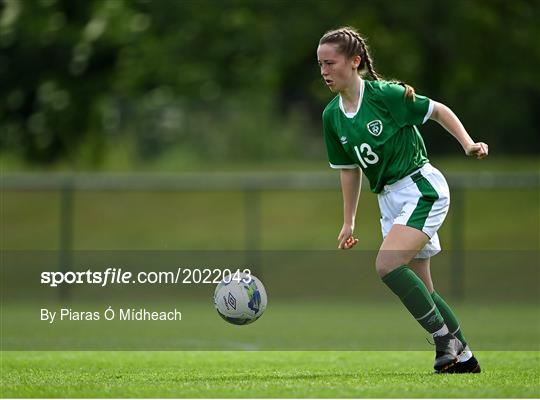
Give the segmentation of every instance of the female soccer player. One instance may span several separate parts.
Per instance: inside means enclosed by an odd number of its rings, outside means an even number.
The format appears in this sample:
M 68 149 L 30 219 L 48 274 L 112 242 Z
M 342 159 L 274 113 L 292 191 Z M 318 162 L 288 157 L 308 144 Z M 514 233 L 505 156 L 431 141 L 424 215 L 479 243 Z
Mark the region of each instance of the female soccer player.
M 430 258 L 441 250 L 437 232 L 444 220 L 449 208 L 449 190 L 443 175 L 429 163 L 425 147 L 417 126 L 431 119 L 436 121 L 459 141 L 466 155 L 482 159 L 488 155 L 488 144 L 473 141 L 455 114 L 445 105 L 416 94 L 412 87 L 402 83 L 383 81 L 375 71 L 364 40 L 353 28 L 345 27 L 325 33 L 319 42 L 317 53 L 321 74 L 328 88 L 338 95 L 328 104 L 323 113 L 324 138 L 331 168 L 339 169 L 344 205 L 344 223 L 338 237 L 339 249 L 350 249 L 359 242 L 353 235 L 355 220 L 361 185 L 362 172 L 368 177 L 371 191 L 378 193 L 383 239 L 376 261 L 376 269 L 383 282 L 398 296 L 408 310 L 426 331 L 433 335 L 436 347 L 435 368 L 436 372 L 480 372 L 480 366 L 467 345 L 455 314 L 439 294 L 435 293 L 430 273 Z M 368 73 L 372 80 L 362 79 Z

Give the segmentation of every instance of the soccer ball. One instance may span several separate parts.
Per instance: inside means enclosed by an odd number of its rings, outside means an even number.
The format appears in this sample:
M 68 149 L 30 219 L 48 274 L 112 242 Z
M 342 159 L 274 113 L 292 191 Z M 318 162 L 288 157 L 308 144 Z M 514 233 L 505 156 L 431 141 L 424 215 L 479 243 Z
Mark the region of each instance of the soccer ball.
M 214 304 L 218 313 L 223 319 L 232 324 L 239 325 L 244 325 L 249 324 L 255 321 L 262 315 L 266 308 L 267 304 L 267 297 L 265 289 L 261 281 L 254 276 L 243 273 L 236 273 L 232 275 L 225 276 L 221 282 L 217 285 L 214 295 Z

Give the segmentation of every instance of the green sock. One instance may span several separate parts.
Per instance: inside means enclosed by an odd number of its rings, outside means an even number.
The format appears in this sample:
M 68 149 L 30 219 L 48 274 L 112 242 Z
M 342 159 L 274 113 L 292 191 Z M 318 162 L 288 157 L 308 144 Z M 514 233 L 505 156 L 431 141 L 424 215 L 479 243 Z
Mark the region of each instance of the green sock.
M 449 306 L 439 294 L 434 291 L 431 296 L 435 304 L 439 310 L 450 332 L 456 336 L 465 346 L 466 344 L 465 339 L 461 331 L 459 322 L 456 316 L 452 310 Z
M 419 277 L 410 269 L 404 265 L 392 271 L 383 277 L 382 280 L 401 300 L 404 305 L 425 330 L 432 334 L 444 327 L 445 322 L 426 287 Z

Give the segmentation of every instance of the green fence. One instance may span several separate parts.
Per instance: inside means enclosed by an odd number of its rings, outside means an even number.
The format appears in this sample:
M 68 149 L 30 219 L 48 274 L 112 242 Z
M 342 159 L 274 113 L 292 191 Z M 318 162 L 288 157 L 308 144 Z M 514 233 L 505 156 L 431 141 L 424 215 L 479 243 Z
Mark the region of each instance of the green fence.
M 229 206 L 241 211 L 235 220 L 235 229 L 243 231 L 243 243 L 241 247 L 245 250 L 258 250 L 262 248 L 262 235 L 266 228 L 265 222 L 274 217 L 262 218 L 262 198 L 269 193 L 331 193 L 339 197 L 339 180 L 336 173 L 308 173 L 304 172 L 272 173 L 196 173 L 167 175 L 143 174 L 33 174 L 27 173 L 3 175 L 1 182 L 4 235 L 10 235 L 10 229 L 25 218 L 23 209 L 20 219 L 6 222 L 8 214 L 12 208 L 4 206 L 9 193 L 29 192 L 58 194 L 58 219 L 53 224 L 57 225 L 60 269 L 65 269 L 70 263 L 70 255 L 74 248 L 75 214 L 78 206 L 76 195 L 80 193 L 124 193 L 128 192 L 147 193 L 205 193 L 211 198 L 219 192 L 236 194 L 230 204 L 221 205 L 226 214 Z M 538 189 L 540 185 L 540 175 L 535 173 L 487 173 L 471 174 L 447 174 L 452 198 L 450 231 L 446 233 L 452 249 L 452 294 L 459 298 L 463 287 L 465 236 L 467 193 L 473 191 L 488 191 L 479 207 L 491 210 L 488 215 L 475 217 L 477 221 L 491 223 L 510 211 L 505 204 L 497 206 L 499 198 L 488 194 L 494 191 L 506 190 L 511 197 L 516 191 L 525 190 L 532 191 L 532 198 L 529 202 L 535 209 L 529 216 L 534 219 L 530 235 L 538 235 Z M 291 233 L 285 225 L 281 234 L 285 236 Z M 8 247 L 4 236 L 2 248 Z M 339 210 L 341 204 L 337 203 L 335 208 Z M 204 220 L 205 215 L 199 217 Z M 17 203 L 16 199 L 10 202 Z

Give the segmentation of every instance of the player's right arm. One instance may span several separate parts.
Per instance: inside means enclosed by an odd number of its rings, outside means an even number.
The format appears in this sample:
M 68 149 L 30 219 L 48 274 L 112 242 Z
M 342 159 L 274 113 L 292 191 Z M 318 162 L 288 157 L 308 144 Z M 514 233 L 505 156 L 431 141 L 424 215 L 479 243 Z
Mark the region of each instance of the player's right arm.
M 332 121 L 332 110 L 328 106 L 323 113 L 323 132 L 329 163 L 332 168 L 340 170 L 340 178 L 343 197 L 344 211 L 344 219 L 343 226 L 338 236 L 338 248 L 343 249 L 348 249 L 353 247 L 359 241 L 353 238 L 354 225 L 355 217 L 359 199 L 362 174 L 360 168 L 352 158 L 347 154 L 339 140 L 337 132 Z
M 349 249 L 353 247 L 358 243 L 358 239 L 356 239 L 352 236 L 354 231 L 356 214 L 361 190 L 362 173 L 360 168 L 355 168 L 353 169 L 341 169 L 340 173 L 340 177 L 343 200 L 343 215 L 344 219 L 342 228 L 338 236 L 338 249 Z

